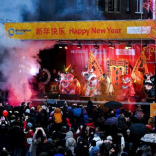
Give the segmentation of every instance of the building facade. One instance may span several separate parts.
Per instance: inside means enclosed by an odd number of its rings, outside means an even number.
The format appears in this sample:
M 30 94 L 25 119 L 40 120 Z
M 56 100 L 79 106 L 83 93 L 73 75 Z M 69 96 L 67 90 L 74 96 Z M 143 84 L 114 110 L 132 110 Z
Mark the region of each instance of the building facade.
M 29 14 L 25 15 L 24 21 L 62 21 L 93 20 L 136 20 L 152 18 L 152 14 L 150 10 L 151 9 L 146 9 L 142 7 L 143 5 L 147 0 L 43 0 L 38 0 L 37 3 L 36 14 L 32 16 L 28 15 Z

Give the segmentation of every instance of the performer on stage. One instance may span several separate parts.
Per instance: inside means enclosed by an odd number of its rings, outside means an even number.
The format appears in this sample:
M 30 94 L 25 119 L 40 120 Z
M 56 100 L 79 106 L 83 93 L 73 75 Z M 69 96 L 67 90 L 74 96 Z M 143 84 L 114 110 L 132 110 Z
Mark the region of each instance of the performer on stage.
M 51 82 L 56 82 L 58 79 L 58 75 L 55 68 L 54 70 L 53 68 L 51 75 Z
M 50 92 L 53 93 L 58 92 L 59 87 L 58 86 L 58 75 L 56 71 L 56 69 L 53 69 L 51 74 L 50 87 Z
M 46 71 L 45 73 L 43 69 L 39 69 L 39 73 L 37 74 L 37 78 L 36 79 L 38 84 L 39 92 L 44 93 L 45 93 L 45 87 L 43 82 L 45 82 L 46 81 L 48 76 L 47 77 Z
M 105 86 L 105 94 L 108 95 L 112 95 L 114 91 L 114 89 L 109 77 L 104 73 L 103 75 L 104 79 L 103 82 Z

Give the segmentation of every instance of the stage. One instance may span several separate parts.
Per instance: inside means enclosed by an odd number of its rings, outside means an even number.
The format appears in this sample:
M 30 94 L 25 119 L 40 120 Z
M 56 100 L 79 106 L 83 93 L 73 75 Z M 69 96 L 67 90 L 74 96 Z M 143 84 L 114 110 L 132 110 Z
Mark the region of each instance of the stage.
M 52 99 L 58 102 L 63 101 L 65 101 L 69 103 L 70 104 L 75 104 L 76 103 L 77 104 L 81 104 L 86 105 L 88 102 L 88 100 L 72 100 L 60 99 L 62 100 L 58 99 Z M 121 102 L 120 100 L 120 104 L 121 103 L 124 105 L 148 105 L 146 106 L 150 105 L 151 102 L 131 102 L 123 101 Z M 48 100 L 51 100 L 49 99 L 31 99 L 32 103 L 33 103 L 36 104 L 34 103 L 42 104 Z M 107 102 L 109 101 L 92 101 L 94 105 L 102 105 Z

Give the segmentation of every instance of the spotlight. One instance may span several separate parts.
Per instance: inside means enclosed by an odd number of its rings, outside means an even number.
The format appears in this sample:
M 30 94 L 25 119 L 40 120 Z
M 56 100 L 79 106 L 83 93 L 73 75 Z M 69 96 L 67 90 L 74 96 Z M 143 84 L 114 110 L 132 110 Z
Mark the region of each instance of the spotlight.
M 66 49 L 68 49 L 68 46 L 66 45 L 63 47 Z
M 128 49 L 133 47 L 129 44 L 128 43 L 125 47 L 125 49 Z
M 83 48 L 82 47 L 80 43 L 77 45 L 78 50 L 79 49 Z
M 147 46 L 146 42 L 143 46 L 143 47 L 147 47 Z
M 93 47 L 96 49 L 99 49 L 99 47 L 96 42 Z
M 110 47 L 108 48 L 114 49 L 114 45 L 111 44 L 107 46 Z
M 59 45 L 59 48 L 62 49 L 64 47 L 61 45 Z

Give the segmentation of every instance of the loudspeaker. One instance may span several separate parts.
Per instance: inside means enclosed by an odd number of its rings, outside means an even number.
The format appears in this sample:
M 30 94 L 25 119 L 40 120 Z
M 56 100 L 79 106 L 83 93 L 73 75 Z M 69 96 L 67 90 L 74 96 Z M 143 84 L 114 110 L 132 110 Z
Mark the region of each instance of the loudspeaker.
M 56 107 L 60 107 L 65 106 L 65 101 L 63 100 L 58 101 L 56 103 Z
M 85 101 L 93 100 L 93 97 L 89 96 L 80 96 L 79 99 L 82 100 L 87 100 Z
M 58 99 L 58 94 L 55 94 L 49 93 L 48 96 L 49 99 Z
M 104 96 L 102 95 L 95 95 L 94 98 L 95 101 L 103 101 L 104 100 Z
M 155 98 L 146 98 L 146 102 L 154 103 L 152 102 L 155 101 Z
M 40 93 L 34 96 L 34 97 L 42 99 L 46 96 L 48 95 L 44 93 Z
M 69 100 L 78 100 L 79 99 L 79 95 L 75 94 L 71 94 L 68 96 Z
M 69 94 L 60 94 L 59 97 L 61 99 L 66 99 L 64 100 L 69 99 Z

